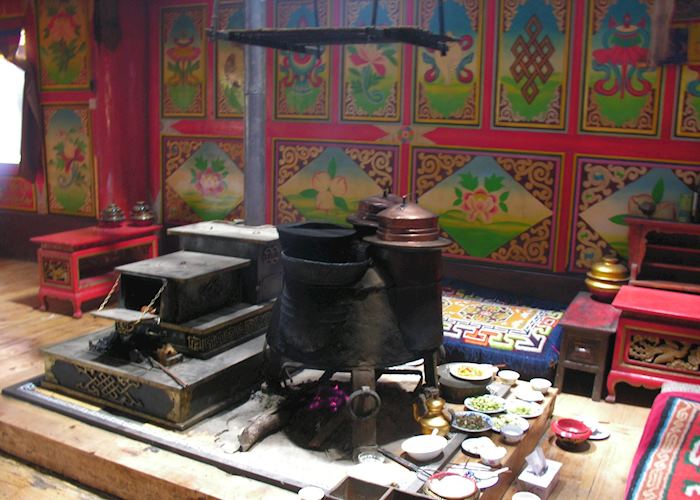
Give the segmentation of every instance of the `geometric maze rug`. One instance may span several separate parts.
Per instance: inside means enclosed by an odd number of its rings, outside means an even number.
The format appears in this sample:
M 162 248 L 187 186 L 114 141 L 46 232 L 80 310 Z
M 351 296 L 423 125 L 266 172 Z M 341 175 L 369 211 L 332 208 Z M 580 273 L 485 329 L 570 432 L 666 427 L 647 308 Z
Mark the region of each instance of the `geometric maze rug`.
M 563 314 L 561 311 L 547 310 L 498 302 L 491 299 L 486 299 L 458 290 L 448 288 L 443 290 L 443 331 L 445 336 L 460 340 L 465 343 L 505 350 L 538 353 L 542 352 L 550 334 L 557 325 Z
M 523 379 L 538 377 L 550 378 L 558 360 L 561 328 L 558 324 L 563 314 L 563 310 L 535 307 L 531 304 L 522 305 L 512 297 L 500 296 L 487 298 L 477 291 L 444 285 L 442 296 L 443 322 L 443 343 L 446 353 L 446 361 L 465 361 L 503 365 L 520 373 Z

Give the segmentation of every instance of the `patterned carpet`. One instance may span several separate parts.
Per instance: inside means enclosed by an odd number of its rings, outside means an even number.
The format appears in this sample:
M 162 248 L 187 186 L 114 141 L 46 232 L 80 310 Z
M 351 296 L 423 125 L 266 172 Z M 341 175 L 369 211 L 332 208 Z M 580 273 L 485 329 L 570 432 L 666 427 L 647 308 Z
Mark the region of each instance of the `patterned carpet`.
M 549 304 L 549 308 L 537 307 L 530 300 L 479 290 L 447 285 L 443 289 L 443 321 L 444 343 L 448 361 L 466 361 L 504 364 L 520 373 L 523 378 L 539 376 L 551 378 L 558 359 L 558 351 L 561 333 L 558 324 L 565 306 Z
M 696 498 L 700 496 L 700 394 L 677 392 L 661 393 L 655 400 L 634 458 L 627 485 L 626 499 L 659 499 Z

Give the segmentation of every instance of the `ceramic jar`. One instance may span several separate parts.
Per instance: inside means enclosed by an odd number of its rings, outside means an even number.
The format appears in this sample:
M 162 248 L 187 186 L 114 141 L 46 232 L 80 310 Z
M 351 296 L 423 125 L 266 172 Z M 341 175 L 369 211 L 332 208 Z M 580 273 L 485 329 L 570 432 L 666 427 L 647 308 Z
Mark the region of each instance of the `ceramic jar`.
M 148 226 L 152 224 L 154 219 L 154 215 L 150 208 L 148 204 L 143 201 L 137 201 L 131 210 L 130 217 L 130 224 L 133 226 Z
M 115 203 L 111 203 L 102 211 L 100 216 L 98 220 L 98 227 L 111 228 L 121 227 L 122 224 L 125 218 L 124 214 L 120 208 Z

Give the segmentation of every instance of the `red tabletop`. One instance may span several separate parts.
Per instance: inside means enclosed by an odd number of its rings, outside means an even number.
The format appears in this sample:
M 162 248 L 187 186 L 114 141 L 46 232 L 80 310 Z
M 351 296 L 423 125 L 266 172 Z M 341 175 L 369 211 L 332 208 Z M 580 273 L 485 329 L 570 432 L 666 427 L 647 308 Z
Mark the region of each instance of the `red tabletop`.
M 125 226 L 113 228 L 106 228 L 95 226 L 34 237 L 29 240 L 35 243 L 41 244 L 45 249 L 47 247 L 71 251 L 114 243 L 122 241 L 150 235 L 159 230 L 161 226 L 157 225 L 141 226 Z
M 635 286 L 622 286 L 612 304 L 624 312 L 636 313 L 636 315 L 661 317 L 692 322 L 700 325 L 700 295 L 688 293 L 674 292 L 665 290 Z
M 569 327 L 593 330 L 611 333 L 616 331 L 621 311 L 608 303 L 600 302 L 592 298 L 590 293 L 586 292 L 580 292 L 567 308 L 564 315 L 559 323 L 564 327 Z

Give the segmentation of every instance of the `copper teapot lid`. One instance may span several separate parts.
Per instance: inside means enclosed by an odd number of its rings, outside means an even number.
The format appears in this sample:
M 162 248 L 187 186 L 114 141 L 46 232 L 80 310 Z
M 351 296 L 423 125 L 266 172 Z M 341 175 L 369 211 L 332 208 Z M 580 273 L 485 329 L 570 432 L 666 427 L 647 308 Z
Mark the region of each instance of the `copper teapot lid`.
M 384 190 L 383 194 L 371 196 L 359 202 L 358 209 L 356 213 L 347 217 L 347 221 L 354 225 L 375 227 L 378 227 L 377 213 L 402 202 L 402 198 L 397 195 L 388 193 L 388 190 Z
M 412 202 L 407 202 L 405 196 L 401 203 L 390 207 L 377 214 L 378 228 L 376 236 L 366 236 L 365 241 L 379 245 L 388 246 L 423 248 L 437 248 L 449 245 L 449 240 L 440 237 L 440 232 L 437 216 L 429 211 Z

